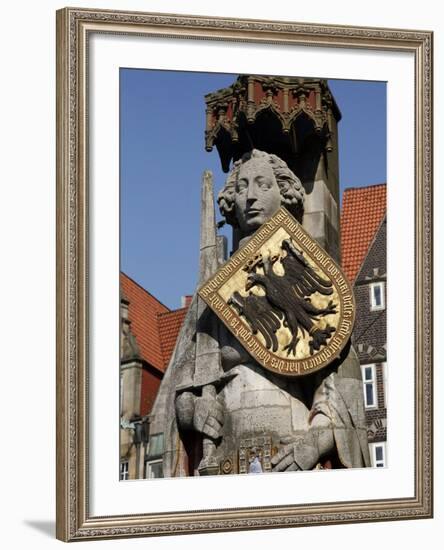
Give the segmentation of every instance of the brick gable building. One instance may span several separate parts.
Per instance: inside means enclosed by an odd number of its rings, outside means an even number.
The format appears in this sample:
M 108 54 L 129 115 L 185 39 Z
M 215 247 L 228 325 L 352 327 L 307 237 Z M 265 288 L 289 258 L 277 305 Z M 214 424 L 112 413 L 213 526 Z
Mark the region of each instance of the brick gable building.
M 387 361 L 386 286 L 386 216 L 382 221 L 370 246 L 362 266 L 357 275 L 354 286 L 357 309 L 356 328 L 352 337 L 361 364 L 371 460 L 374 466 L 385 466 L 386 462 L 387 417 L 386 394 Z

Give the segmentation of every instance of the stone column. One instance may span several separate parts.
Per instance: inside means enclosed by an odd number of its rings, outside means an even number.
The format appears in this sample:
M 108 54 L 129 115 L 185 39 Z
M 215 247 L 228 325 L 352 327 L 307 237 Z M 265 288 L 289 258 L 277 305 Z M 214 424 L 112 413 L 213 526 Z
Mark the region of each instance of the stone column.
M 339 181 L 337 132 L 337 123 L 333 118 L 332 125 L 332 151 L 325 150 L 320 156 L 313 183 L 304 185 L 306 192 L 304 207 L 303 227 L 339 264 L 341 260 L 340 247 L 340 228 Z

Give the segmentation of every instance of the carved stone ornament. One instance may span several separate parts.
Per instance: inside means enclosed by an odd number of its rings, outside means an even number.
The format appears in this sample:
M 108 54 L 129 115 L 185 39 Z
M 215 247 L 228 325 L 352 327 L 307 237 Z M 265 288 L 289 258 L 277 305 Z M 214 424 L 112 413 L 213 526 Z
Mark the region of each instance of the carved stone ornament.
M 199 294 L 208 305 L 257 362 L 270 371 L 287 376 L 302 376 L 322 369 L 338 356 L 350 337 L 353 329 L 355 314 L 355 303 L 352 289 L 341 269 L 328 254 L 308 234 L 285 208 L 281 207 L 268 222 L 262 225 L 246 244 L 235 253 L 199 290 Z

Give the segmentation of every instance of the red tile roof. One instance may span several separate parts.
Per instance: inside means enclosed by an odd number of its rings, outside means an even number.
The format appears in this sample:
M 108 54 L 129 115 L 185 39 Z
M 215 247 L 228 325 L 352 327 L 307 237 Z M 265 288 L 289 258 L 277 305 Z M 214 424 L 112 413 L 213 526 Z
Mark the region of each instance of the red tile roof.
M 167 367 L 175 346 L 177 338 L 188 308 L 185 307 L 177 310 L 159 314 L 158 319 L 159 333 L 165 368 Z
M 341 237 L 342 267 L 349 280 L 353 282 L 365 257 L 376 231 L 379 226 L 386 211 L 386 183 L 367 187 L 351 188 L 344 190 L 341 217 Z
M 128 316 L 131 323 L 131 329 L 136 339 L 142 358 L 157 369 L 164 371 L 164 361 L 159 338 L 158 321 L 158 314 L 171 311 L 153 296 L 125 274 L 121 273 L 120 278 L 121 290 L 124 297 L 129 301 L 128 312 Z
M 129 301 L 128 310 L 128 316 L 131 323 L 131 329 L 136 339 L 142 358 L 148 363 L 164 373 L 175 345 L 176 340 L 187 309 L 183 308 L 172 311 L 153 296 L 137 283 L 121 271 L 120 278 L 121 290 L 124 297 Z

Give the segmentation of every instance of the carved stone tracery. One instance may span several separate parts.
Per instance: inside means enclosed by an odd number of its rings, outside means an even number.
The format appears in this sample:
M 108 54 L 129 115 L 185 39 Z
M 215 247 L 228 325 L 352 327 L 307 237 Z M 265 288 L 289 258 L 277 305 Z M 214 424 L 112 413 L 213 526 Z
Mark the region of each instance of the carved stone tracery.
M 206 95 L 206 123 L 205 140 L 206 150 L 211 151 L 215 145 L 220 155 L 223 169 L 227 173 L 231 161 L 239 159 L 242 154 L 254 147 L 276 154 L 291 164 L 291 159 L 298 156 L 305 140 L 313 139 L 312 134 L 318 138 L 326 152 L 331 152 L 333 148 L 332 135 L 335 131 L 335 125 L 342 117 L 325 80 L 290 77 L 248 76 L 242 75 L 230 86 Z M 267 125 L 268 132 L 262 132 L 263 123 Z M 270 125 L 274 127 L 274 131 L 270 132 Z

